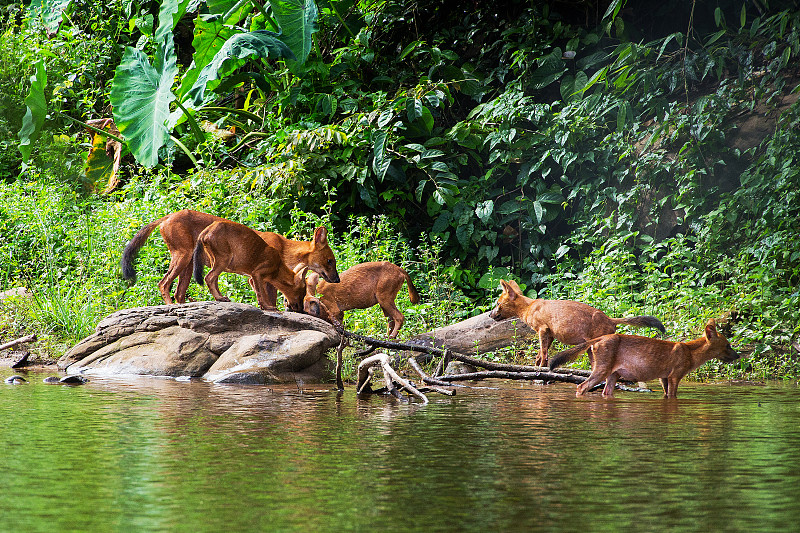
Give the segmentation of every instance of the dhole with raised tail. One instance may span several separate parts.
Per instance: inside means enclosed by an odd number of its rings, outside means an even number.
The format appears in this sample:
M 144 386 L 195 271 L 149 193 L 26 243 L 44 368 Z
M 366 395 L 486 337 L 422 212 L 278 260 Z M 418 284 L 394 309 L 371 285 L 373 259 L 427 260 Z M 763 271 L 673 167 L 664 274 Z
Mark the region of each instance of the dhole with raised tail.
M 717 331 L 716 322 L 712 319 L 706 324 L 704 336 L 691 341 L 677 342 L 631 335 L 613 334 L 601 336 L 556 354 L 550 360 L 550 370 L 573 360 L 589 349 L 593 350 L 592 372 L 587 380 L 578 385 L 576 395 L 582 396 L 593 387 L 605 380 L 603 396 L 612 397 L 617 380 L 646 381 L 659 378 L 666 398 L 676 398 L 678 384 L 687 374 L 712 358 L 717 358 L 725 362 L 733 362 L 741 356 L 732 349 L 726 337 Z
M 275 304 L 269 301 L 266 291 L 266 283 L 271 284 L 283 293 L 290 310 L 303 312 L 303 299 L 306 293 L 305 275 L 308 267 L 298 266 L 295 272 L 284 263 L 278 250 L 270 246 L 252 229 L 244 225 L 230 221 L 215 221 L 199 234 L 193 254 L 194 272 L 195 280 L 200 284 L 206 284 L 216 301 L 231 301 L 220 293 L 217 282 L 221 272 L 231 272 L 248 276 L 250 284 L 256 294 L 258 304 L 261 309 L 276 310 Z M 203 277 L 205 261 L 211 266 L 211 270 Z
M 402 268 L 390 262 L 381 261 L 357 264 L 341 273 L 339 283 L 333 284 L 320 280 L 316 273 L 310 274 L 307 280 L 307 295 L 304 300 L 304 308 L 307 313 L 333 323 L 343 324 L 344 311 L 354 309 L 365 309 L 378 304 L 388 320 L 387 334 L 390 339 L 396 337 L 404 321 L 404 316 L 396 306 L 395 299 L 404 282 L 407 283 L 411 304 L 417 304 L 420 300 L 419 294 L 407 272 Z M 320 297 L 314 296 L 317 291 Z
M 138 252 L 155 228 L 159 227 L 163 239 L 169 250 L 171 257 L 169 268 L 158 285 L 165 304 L 173 303 L 171 292 L 173 282 L 178 278 L 174 301 L 184 303 L 192 275 L 192 258 L 198 235 L 215 221 L 229 221 L 221 217 L 191 210 L 181 210 L 157 219 L 141 228 L 127 244 L 122 254 L 121 263 L 123 278 L 130 281 L 135 281 L 136 275 L 134 264 Z M 339 279 L 335 257 L 328 243 L 326 227 L 317 227 L 312 241 L 296 241 L 272 232 L 262 232 L 254 230 L 262 239 L 278 251 L 286 265 L 293 269 L 300 264 L 306 265 L 312 270 L 319 273 L 326 281 L 336 283 Z M 269 285 L 267 289 L 268 300 L 274 308 L 276 302 L 275 289 Z
M 601 311 L 581 302 L 565 300 L 554 300 L 532 299 L 525 296 L 516 282 L 501 280 L 502 293 L 490 314 L 491 319 L 499 320 L 515 317 L 520 318 L 539 335 L 540 347 L 536 362 L 537 366 L 547 366 L 548 351 L 554 339 L 566 345 L 577 345 L 602 335 L 614 333 L 618 324 L 624 324 L 636 327 L 649 327 L 659 329 L 663 334 L 666 330 L 663 325 L 657 318 L 650 316 L 640 316 L 624 318 L 611 318 Z

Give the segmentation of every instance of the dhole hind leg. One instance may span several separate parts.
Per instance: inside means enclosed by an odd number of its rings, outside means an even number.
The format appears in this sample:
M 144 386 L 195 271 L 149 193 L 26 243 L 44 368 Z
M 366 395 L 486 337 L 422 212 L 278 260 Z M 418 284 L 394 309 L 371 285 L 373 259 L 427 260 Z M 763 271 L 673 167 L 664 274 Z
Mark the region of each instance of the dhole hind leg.
M 607 376 L 604 388 L 602 394 L 605 398 L 606 397 L 610 398 L 614 396 L 614 392 L 617 381 L 620 375 L 616 372 L 612 372 L 611 374 Z
M 174 303 L 171 295 L 171 291 L 174 280 L 180 276 L 179 288 L 183 281 L 185 273 L 186 285 L 188 286 L 191 276 L 191 269 L 192 263 L 190 255 L 177 254 L 173 254 L 167 272 L 158 284 L 159 290 L 165 303 L 170 304 Z M 176 290 L 176 301 L 180 292 Z M 183 301 L 178 300 L 178 303 L 183 303 Z
M 221 294 L 218 287 L 218 279 L 220 275 L 224 270 L 224 267 L 219 267 L 216 264 L 206 275 L 204 279 L 207 286 L 210 292 L 216 301 L 227 302 L 231 301 L 229 298 Z
M 404 322 L 404 316 L 392 301 L 390 305 L 384 302 L 380 304 L 380 306 L 384 314 L 387 318 L 387 338 L 396 338 Z
M 178 274 L 178 282 L 175 291 L 174 298 L 177 303 L 182 304 L 186 302 L 186 297 L 192 277 L 192 271 L 193 267 L 192 262 L 189 262 L 188 266 Z
M 548 362 L 548 355 L 549 349 L 554 339 L 551 331 L 545 327 L 539 330 L 540 349 L 536 361 L 536 365 L 542 367 L 547 366 Z

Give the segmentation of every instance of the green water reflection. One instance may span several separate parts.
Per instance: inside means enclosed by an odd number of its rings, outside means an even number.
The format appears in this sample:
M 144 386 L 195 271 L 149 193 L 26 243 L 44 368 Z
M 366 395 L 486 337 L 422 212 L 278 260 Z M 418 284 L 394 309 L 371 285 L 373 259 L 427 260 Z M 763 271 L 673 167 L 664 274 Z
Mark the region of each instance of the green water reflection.
M 678 401 L 663 401 L 659 394 L 620 393 L 616 400 L 575 399 L 573 386 L 500 385 L 498 390 L 461 391 L 453 398 L 436 397 L 425 408 L 378 398 L 358 401 L 350 390 L 342 395 L 327 390 L 226 386 L 155 379 L 95 380 L 80 388 L 41 384 L 42 375 L 29 374 L 30 384 L 0 386 L 0 484 L 0 531 L 367 531 L 385 529 L 419 531 L 611 531 L 636 530 L 713 531 L 794 531 L 800 517 L 800 390 L 791 386 L 682 385 Z

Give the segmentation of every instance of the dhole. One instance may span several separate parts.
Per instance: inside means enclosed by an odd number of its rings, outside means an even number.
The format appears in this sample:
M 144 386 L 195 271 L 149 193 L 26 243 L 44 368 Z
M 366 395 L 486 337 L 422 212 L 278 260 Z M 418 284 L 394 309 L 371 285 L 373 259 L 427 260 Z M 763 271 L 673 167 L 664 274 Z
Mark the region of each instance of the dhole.
M 156 220 L 141 228 L 125 247 L 121 260 L 123 278 L 132 281 L 136 279 L 134 263 L 137 254 L 155 228 L 159 226 L 162 237 L 171 254 L 170 264 L 167 272 L 158 285 L 165 304 L 172 304 L 171 289 L 174 280 L 178 277 L 178 283 L 175 293 L 175 302 L 185 303 L 187 289 L 191 280 L 193 251 L 199 234 L 214 221 L 229 221 L 220 217 L 192 210 L 181 210 Z M 319 273 L 327 281 L 335 283 L 339 280 L 335 258 L 327 240 L 327 230 L 323 226 L 315 229 L 313 241 L 308 242 L 291 240 L 272 232 L 256 232 L 262 239 L 278 251 L 285 263 L 292 269 L 301 264 L 305 264 L 312 270 Z M 276 301 L 275 290 L 271 286 L 267 288 L 268 300 L 274 308 Z
M 659 378 L 666 398 L 676 398 L 678 384 L 687 374 L 712 358 L 717 358 L 725 362 L 733 362 L 741 356 L 732 349 L 727 339 L 717 331 L 715 322 L 712 318 L 705 327 L 705 335 L 697 339 L 685 342 L 674 342 L 646 337 L 616 334 L 605 335 L 556 354 L 550 359 L 550 368 L 553 369 L 574 359 L 591 348 L 593 352 L 592 372 L 588 379 L 577 386 L 577 396 L 583 395 L 594 386 L 605 380 L 603 396 L 612 397 L 617 379 L 644 381 Z
M 566 345 L 577 345 L 603 335 L 614 333 L 618 324 L 624 324 L 636 327 L 654 327 L 665 333 L 664 325 L 656 318 L 651 316 L 641 316 L 625 318 L 611 318 L 601 311 L 581 302 L 565 300 L 552 300 L 532 299 L 525 296 L 515 281 L 500 280 L 503 291 L 489 317 L 498 320 L 514 317 L 520 318 L 539 335 L 540 347 L 536 362 L 537 366 L 546 366 L 549 348 L 554 339 Z
M 296 272 L 290 269 L 282 260 L 279 252 L 264 241 L 255 231 L 244 225 L 229 221 L 215 221 L 199 234 L 193 254 L 195 280 L 201 285 L 205 282 L 216 301 L 231 301 L 220 293 L 217 282 L 219 275 L 223 272 L 230 272 L 250 276 L 250 284 L 256 293 L 258 305 L 263 309 L 276 309 L 275 304 L 270 302 L 266 293 L 266 284 L 270 283 L 279 289 L 284 295 L 290 310 L 302 312 L 304 297 L 306 292 L 305 275 L 308 267 L 298 267 Z M 205 259 L 209 262 L 211 269 L 203 278 Z
M 419 294 L 407 272 L 402 268 L 390 262 L 383 261 L 358 264 L 341 273 L 340 282 L 333 284 L 321 281 L 316 273 L 309 275 L 307 282 L 307 295 L 304 300 L 304 308 L 307 313 L 331 322 L 342 324 L 344 311 L 354 309 L 365 309 L 378 304 L 388 320 L 387 334 L 390 339 L 396 337 L 404 321 L 404 316 L 395 305 L 395 299 L 404 282 L 407 282 L 410 300 L 414 305 L 420 302 Z M 319 298 L 315 297 L 317 290 L 320 294 Z

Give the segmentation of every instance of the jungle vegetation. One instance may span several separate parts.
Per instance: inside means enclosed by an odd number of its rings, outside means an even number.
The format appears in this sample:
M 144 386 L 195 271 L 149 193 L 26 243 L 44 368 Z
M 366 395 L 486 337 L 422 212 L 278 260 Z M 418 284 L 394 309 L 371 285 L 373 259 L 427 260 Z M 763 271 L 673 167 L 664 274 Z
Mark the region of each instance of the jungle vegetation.
M 707 364 L 699 374 L 795 378 L 800 375 L 800 136 L 800 5 L 796 2 L 698 1 L 452 2 L 445 0 L 108 0 L 34 0 L 0 7 L 0 290 L 26 285 L 34 294 L 31 301 L 8 300 L 0 308 L 0 332 L 45 332 L 51 355 L 91 331 L 99 319 L 118 308 L 161 303 L 156 286 L 169 257 L 157 236 L 140 252 L 138 284 L 129 287 L 119 277 L 118 262 L 123 245 L 143 224 L 172 211 L 189 207 L 297 237 L 308 237 L 316 224 L 329 225 L 342 269 L 362 261 L 384 259 L 403 265 L 419 283 L 424 303 L 399 302 L 407 317 L 403 337 L 489 310 L 500 278 L 515 278 L 531 297 L 582 300 L 613 315 L 650 314 L 660 317 L 674 340 L 697 336 L 708 317 L 722 318 L 735 347 L 751 356 L 733 366 Z M 347 328 L 378 336 L 385 326 L 379 310 L 348 313 Z M 223 290 L 239 301 L 254 301 L 245 280 L 230 275 Z M 112 117 L 119 131 L 93 136 L 85 124 Z M 121 170 L 111 183 L 114 156 L 101 148 L 120 139 Z M 208 291 L 193 284 L 190 296 L 209 300 Z

